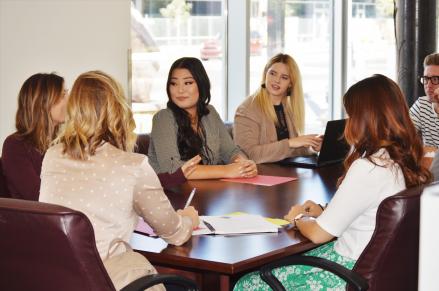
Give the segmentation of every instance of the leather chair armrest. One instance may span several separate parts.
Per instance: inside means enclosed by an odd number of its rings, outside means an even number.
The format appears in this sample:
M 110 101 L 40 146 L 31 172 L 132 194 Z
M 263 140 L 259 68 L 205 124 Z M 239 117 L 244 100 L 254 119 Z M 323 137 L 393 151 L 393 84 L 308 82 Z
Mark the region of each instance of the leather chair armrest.
M 357 290 L 362 291 L 368 289 L 368 285 L 366 280 L 362 277 L 356 273 L 334 262 L 324 259 L 316 257 L 308 256 L 293 256 L 268 264 L 264 266 L 260 269 L 260 275 L 263 280 L 275 291 L 285 291 L 285 289 L 277 278 L 272 273 L 273 269 L 283 266 L 290 265 L 305 265 L 310 266 L 317 267 L 330 272 L 340 277 Z
M 182 287 L 189 291 L 198 291 L 198 287 L 192 280 L 179 276 L 175 275 L 159 274 L 150 275 L 144 276 L 132 282 L 120 290 L 123 291 L 142 291 L 148 288 L 158 284 L 162 283 L 166 285 L 170 285 Z

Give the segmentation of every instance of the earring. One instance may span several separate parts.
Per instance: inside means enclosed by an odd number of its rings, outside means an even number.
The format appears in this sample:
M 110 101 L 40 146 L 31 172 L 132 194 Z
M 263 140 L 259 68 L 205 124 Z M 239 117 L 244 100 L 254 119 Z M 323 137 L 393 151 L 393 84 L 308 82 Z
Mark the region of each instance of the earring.
M 264 82 L 262 85 L 261 83 L 261 88 L 266 88 L 266 86 Z
M 291 96 L 291 87 L 288 87 L 286 94 L 287 92 L 287 96 Z

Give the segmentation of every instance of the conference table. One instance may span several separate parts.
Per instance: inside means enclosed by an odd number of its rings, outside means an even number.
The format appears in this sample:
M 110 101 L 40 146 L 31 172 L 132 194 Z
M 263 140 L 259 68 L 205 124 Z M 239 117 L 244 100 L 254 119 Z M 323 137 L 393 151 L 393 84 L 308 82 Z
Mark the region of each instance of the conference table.
M 297 231 L 289 227 L 280 229 L 278 233 L 249 234 L 241 235 L 208 235 L 194 236 L 182 246 L 174 246 L 168 245 L 161 239 L 135 233 L 131 241 L 133 248 L 142 254 L 157 268 L 160 273 L 178 273 L 195 279 L 202 290 L 231 290 L 238 279 L 244 274 L 257 269 L 263 265 L 283 257 L 304 252 L 316 246 Z M 323 204 L 329 201 L 335 192 L 337 179 L 343 173 L 343 166 L 339 164 L 315 169 L 298 168 L 274 164 L 260 164 L 258 170 L 260 175 L 265 175 L 291 177 L 297 177 L 297 180 L 272 186 L 262 186 L 215 180 L 192 180 L 175 189 L 167 190 L 167 194 L 174 208 L 178 209 L 183 207 L 193 187 L 197 189 L 196 193 L 191 204 L 198 210 L 200 215 L 222 215 L 235 212 L 242 212 L 274 218 L 282 218 L 289 210 L 292 205 L 310 200 Z

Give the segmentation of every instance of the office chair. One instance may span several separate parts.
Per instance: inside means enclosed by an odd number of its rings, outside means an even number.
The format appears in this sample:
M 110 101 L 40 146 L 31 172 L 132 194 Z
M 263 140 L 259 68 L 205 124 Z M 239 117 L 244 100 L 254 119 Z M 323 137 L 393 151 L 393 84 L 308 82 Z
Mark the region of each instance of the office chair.
M 75 291 L 79 290 L 102 291 L 115 291 L 115 288 L 105 269 L 96 247 L 93 228 L 89 220 L 83 213 L 61 206 L 33 201 L 0 198 L 0 290 L 17 291 L 25 290 L 42 291 L 52 290 Z M 160 283 L 168 284 L 186 288 L 183 290 L 198 290 L 194 282 L 183 277 L 172 275 L 163 275 L 157 274 L 139 278 L 121 290 L 124 291 L 139 291 Z
M 6 181 L 3 172 L 2 167 L 1 156 L 0 159 L 0 198 L 4 197 L 5 198 L 9 198 L 8 190 L 6 186 Z
M 149 146 L 150 140 L 150 135 L 147 133 L 143 133 L 145 134 L 138 134 L 137 136 L 136 145 L 134 151 L 134 152 L 146 155 L 148 155 Z
M 355 264 L 353 269 L 349 270 L 338 264 L 325 259 L 307 256 L 292 256 L 264 266 L 260 269 L 260 274 L 263 280 L 274 290 L 286 290 L 272 273 L 273 268 L 288 265 L 307 265 L 317 267 L 332 272 L 347 282 L 347 290 L 417 290 L 418 278 L 419 223 L 420 213 L 420 199 L 424 186 L 418 186 L 400 192 L 383 200 L 378 207 L 375 230 L 370 241 Z

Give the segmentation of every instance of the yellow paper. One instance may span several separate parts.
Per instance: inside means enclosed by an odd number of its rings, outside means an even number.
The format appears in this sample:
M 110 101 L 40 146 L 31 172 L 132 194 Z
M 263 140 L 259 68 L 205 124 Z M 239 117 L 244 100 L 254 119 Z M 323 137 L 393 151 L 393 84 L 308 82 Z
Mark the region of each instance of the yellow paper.
M 281 226 L 288 225 L 290 222 L 286 220 L 277 218 L 265 218 L 267 221 L 276 225 Z M 248 213 L 242 212 L 232 212 L 234 213 L 225 214 L 228 216 L 235 216 L 247 214 Z

